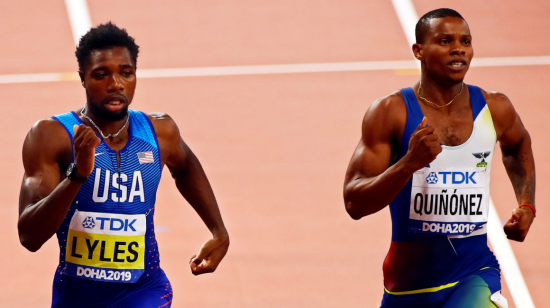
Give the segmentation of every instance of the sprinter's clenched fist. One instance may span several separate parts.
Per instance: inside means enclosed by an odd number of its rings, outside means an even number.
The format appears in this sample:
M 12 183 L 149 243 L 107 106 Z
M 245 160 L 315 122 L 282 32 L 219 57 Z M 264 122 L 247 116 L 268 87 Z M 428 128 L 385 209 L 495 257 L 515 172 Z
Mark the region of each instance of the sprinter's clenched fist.
M 435 160 L 438 154 L 442 152 L 442 148 L 438 140 L 438 136 L 434 134 L 434 128 L 430 126 L 426 126 L 427 122 L 427 118 L 425 116 L 411 136 L 409 143 L 409 147 L 406 156 L 408 162 L 415 171 L 425 167 L 430 163 Z
M 92 173 L 95 161 L 95 148 L 99 145 L 101 141 L 92 129 L 83 124 L 73 126 L 74 135 L 73 140 L 74 162 L 78 168 L 78 174 L 83 177 L 88 177 Z

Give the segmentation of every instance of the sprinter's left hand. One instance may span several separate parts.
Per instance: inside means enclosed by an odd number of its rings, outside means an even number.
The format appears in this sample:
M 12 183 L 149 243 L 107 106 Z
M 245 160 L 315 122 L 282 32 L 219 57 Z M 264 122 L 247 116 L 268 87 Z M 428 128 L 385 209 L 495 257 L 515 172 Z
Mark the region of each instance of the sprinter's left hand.
M 526 206 L 514 209 L 511 217 L 504 226 L 504 231 L 508 239 L 516 241 L 523 242 L 525 238 L 534 219 L 534 213 L 532 209 Z
M 203 244 L 200 250 L 198 255 L 192 255 L 190 262 L 190 267 L 193 274 L 197 275 L 214 272 L 226 254 L 229 246 L 229 237 L 225 238 L 216 238 L 209 240 Z

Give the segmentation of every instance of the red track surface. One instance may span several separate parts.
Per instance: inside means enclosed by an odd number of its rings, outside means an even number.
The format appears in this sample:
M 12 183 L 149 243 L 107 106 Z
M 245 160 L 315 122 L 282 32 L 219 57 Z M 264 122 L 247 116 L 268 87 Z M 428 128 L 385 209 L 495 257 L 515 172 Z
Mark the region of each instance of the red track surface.
M 395 90 L 413 84 L 419 76 L 396 75 L 393 71 L 363 72 L 290 74 L 183 78 L 140 79 L 133 109 L 167 112 L 177 121 L 183 136 L 203 163 L 214 189 L 232 239 L 229 253 L 215 274 L 197 277 L 191 276 L 187 262 L 209 235 L 205 226 L 178 193 L 166 172 L 158 193 L 156 221 L 160 248 L 163 267 L 174 285 L 174 307 L 375 307 L 383 295 L 381 264 L 391 241 L 389 210 L 355 222 L 345 214 L 342 199 L 343 174 L 360 135 L 361 118 L 372 101 Z M 93 24 L 111 20 L 128 30 L 142 48 L 138 68 L 158 68 L 411 59 L 408 44 L 389 1 L 169 1 L 160 6 L 145 1 L 88 1 Z M 1 307 L 47 307 L 51 300 L 51 284 L 58 254 L 55 240 L 50 240 L 38 253 L 29 253 L 18 243 L 16 222 L 19 185 L 22 173 L 21 146 L 26 133 L 36 120 L 83 106 L 86 97 L 78 82 L 0 84 L 0 97 L 3 119 L 0 123 L 0 141 L 5 147 L 0 153 L 0 190 L 5 215 L 0 216 L 0 231 L 3 247 L 0 253 L 3 286 L 0 290 Z M 502 91 L 511 98 L 532 136 L 538 174 L 538 216 L 525 243 L 511 244 L 537 308 L 549 302 L 550 252 L 546 235 L 550 233 L 550 222 L 545 205 L 550 193 L 545 187 L 549 185 L 550 151 L 546 137 L 550 127 L 546 90 L 550 66 L 471 68 L 466 81 L 489 90 Z M 43 5 L 28 1 L 1 2 L 0 37 L 0 74 L 76 71 L 71 32 L 63 0 Z M 418 14 L 440 6 L 452 6 L 462 13 L 472 28 L 476 57 L 550 55 L 550 43 L 540 29 L 550 29 L 550 21 L 544 17 L 550 6 L 545 0 L 529 6 L 492 0 L 479 7 L 479 1 L 462 1 L 458 7 L 452 1 L 414 1 Z M 512 189 L 497 156 L 492 172 L 492 195 L 501 219 L 507 219 L 515 203 Z

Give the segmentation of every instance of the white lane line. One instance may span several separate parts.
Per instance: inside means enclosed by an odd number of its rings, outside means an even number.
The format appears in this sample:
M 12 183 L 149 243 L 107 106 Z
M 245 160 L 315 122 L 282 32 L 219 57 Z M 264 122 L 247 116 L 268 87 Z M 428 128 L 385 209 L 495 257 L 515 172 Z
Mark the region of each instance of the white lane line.
M 513 251 L 503 231 L 503 229 L 491 197 L 488 221 L 488 238 L 499 261 L 504 278 L 510 289 L 514 302 L 518 308 L 535 308 L 522 275 Z M 396 12 L 410 45 L 415 44 L 415 36 L 410 34 L 411 30 L 415 28 L 418 17 L 411 0 L 392 0 Z M 477 59 L 472 61 L 472 66 L 495 66 L 518 65 L 534 65 L 529 61 L 536 60 L 529 57 L 522 57 L 520 58 L 505 58 Z M 550 61 L 550 57 L 537 57 L 536 61 Z
M 65 4 L 66 6 L 75 43 L 75 45 L 78 45 L 80 38 L 91 29 L 92 25 L 87 3 L 86 0 L 65 0 Z
M 497 255 L 499 263 L 501 267 L 502 273 L 509 287 L 512 297 L 518 308 L 533 308 L 535 307 L 513 252 L 508 240 L 502 229 L 502 224 L 494 205 L 494 204 L 491 198 L 490 203 L 488 230 L 488 238 L 491 243 L 493 251 Z
M 59 75 L 61 74 L 55 73 L 45 73 L 43 74 L 22 74 L 4 75 L 0 75 L 0 84 L 7 83 L 18 83 L 39 82 L 46 82 L 59 81 Z
M 416 41 L 415 32 L 415 28 L 416 24 L 419 19 L 413 4 L 411 0 L 392 0 L 392 3 L 397 15 L 408 42 L 411 48 L 411 55 L 412 53 L 412 46 Z M 417 68 L 420 68 L 420 61 L 416 61 Z
M 531 57 L 503 57 L 481 58 L 476 58 L 472 59 L 471 67 L 483 67 L 506 66 L 519 66 L 542 65 L 550 65 L 550 56 L 533 56 Z
M 232 66 L 218 67 L 171 68 L 161 69 L 139 69 L 136 75 L 140 78 L 157 78 L 180 77 L 245 75 L 264 74 L 301 73 L 324 72 L 367 71 L 380 70 L 414 70 L 418 68 L 416 60 L 405 60 L 401 61 L 376 61 L 354 62 L 328 63 L 289 64 L 273 65 Z M 541 65 L 550 65 L 550 56 L 535 56 L 531 57 L 511 57 L 489 58 L 477 58 L 472 61 L 471 67 L 518 66 Z M 8 83 L 45 82 L 60 81 L 79 80 L 78 76 L 76 72 L 65 72 L 61 73 L 23 74 L 0 75 L 0 84 Z
M 371 61 L 369 62 L 357 62 L 325 63 L 293 64 L 271 65 L 237 66 L 215 67 L 180 68 L 158 69 L 150 69 L 138 70 L 137 76 L 143 78 L 177 77 L 196 76 L 212 76 L 235 75 L 266 74 L 295 73 L 324 72 L 353 71 L 386 70 L 415 68 L 413 61 Z

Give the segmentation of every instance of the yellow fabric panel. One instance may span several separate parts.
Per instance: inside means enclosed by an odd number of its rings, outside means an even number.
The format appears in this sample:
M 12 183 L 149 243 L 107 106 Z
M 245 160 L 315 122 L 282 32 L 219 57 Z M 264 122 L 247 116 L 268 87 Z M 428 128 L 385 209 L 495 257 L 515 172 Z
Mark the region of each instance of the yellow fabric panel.
M 452 287 L 459 283 L 458 281 L 456 282 L 450 283 L 442 286 L 429 288 L 414 290 L 409 291 L 393 292 L 390 291 L 385 288 L 385 291 L 390 294 L 395 295 L 401 295 L 416 294 L 423 293 L 436 292 L 441 290 L 444 289 Z M 480 270 L 493 269 L 499 271 L 501 271 L 499 269 L 491 267 L 485 267 L 480 269 Z
M 123 236 L 98 234 L 82 232 L 69 229 L 67 238 L 66 257 L 66 261 L 71 263 L 101 268 L 124 269 L 144 269 L 145 239 L 145 235 L 137 236 Z M 73 244 L 76 237 L 76 246 L 73 252 Z
M 452 287 L 459 283 L 457 282 L 459 281 L 455 282 L 444 285 L 437 287 L 428 288 L 415 290 L 409 291 L 396 292 L 392 292 L 386 289 L 384 290 L 388 293 L 394 295 L 403 295 L 414 294 L 423 293 L 436 292 L 441 290 L 444 289 Z

